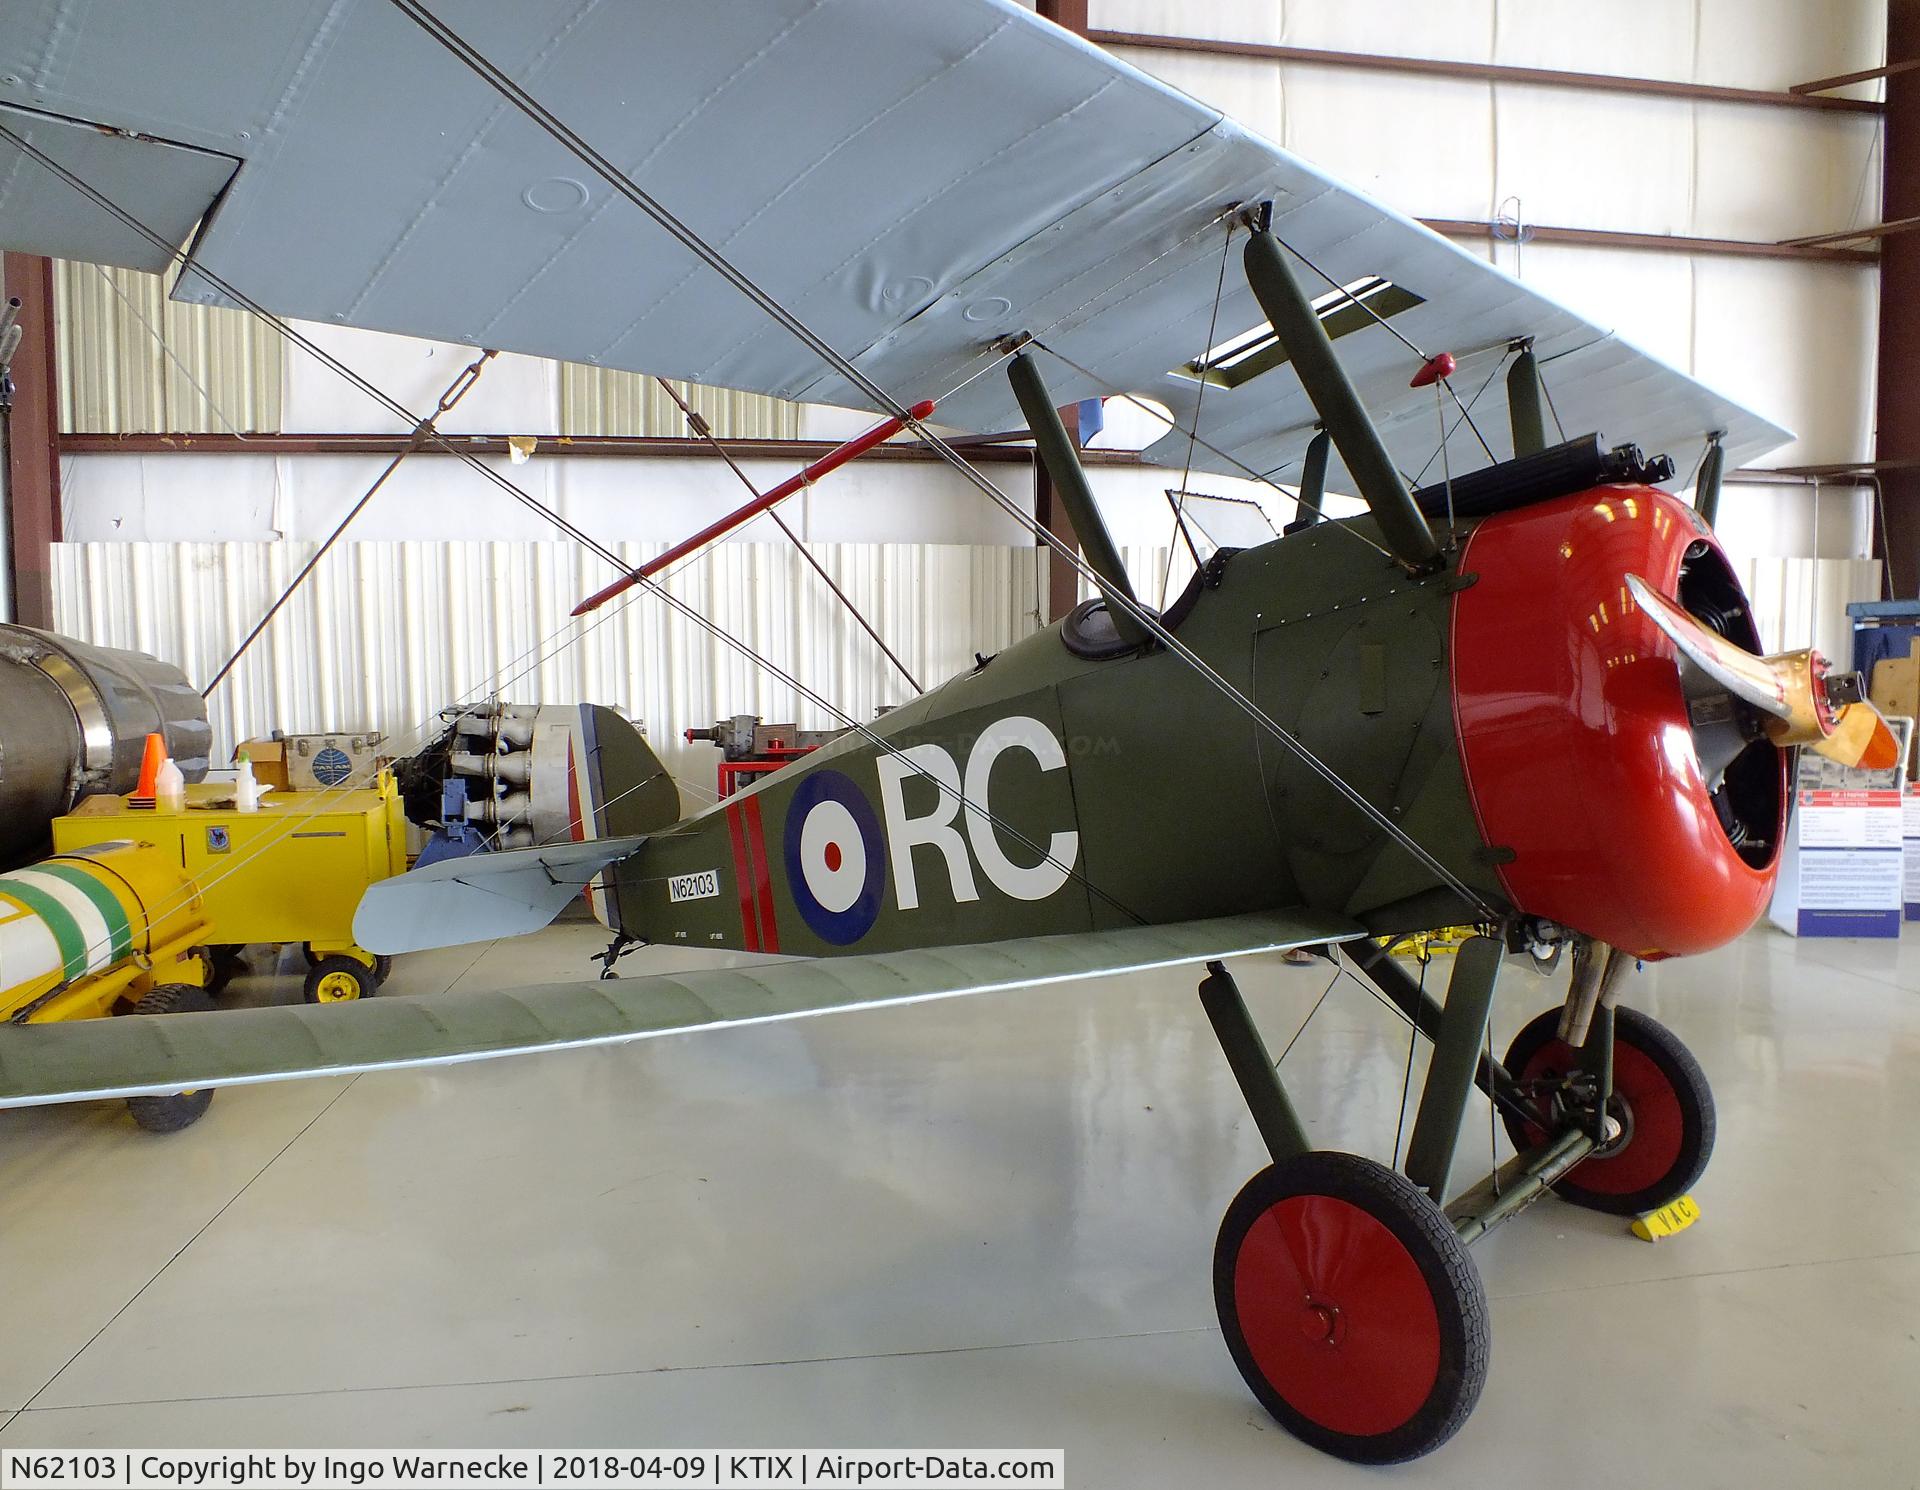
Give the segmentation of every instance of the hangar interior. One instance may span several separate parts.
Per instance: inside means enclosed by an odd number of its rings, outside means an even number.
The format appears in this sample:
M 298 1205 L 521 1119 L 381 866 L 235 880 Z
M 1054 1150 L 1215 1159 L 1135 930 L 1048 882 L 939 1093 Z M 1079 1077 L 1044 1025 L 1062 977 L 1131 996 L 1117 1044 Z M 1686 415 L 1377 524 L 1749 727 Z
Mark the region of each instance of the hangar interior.
M 1245 1390 L 1221 1341 L 1210 1261 L 1218 1212 L 1267 1153 L 1183 967 L 602 1049 L 226 1089 L 181 1133 L 144 1132 L 112 1101 L 0 1110 L 0 1258 L 15 1281 L 0 1379 L 0 1448 L 1018 1445 L 1065 1451 L 1069 1484 L 1344 1482 L 1374 1473 L 1296 1443 Z M 727 789 L 725 725 L 747 715 L 799 737 L 876 719 L 1057 622 L 1099 589 L 908 431 L 681 560 L 665 588 L 713 626 L 640 593 L 576 622 L 567 613 L 612 567 L 333 373 L 335 358 L 415 411 L 459 394 L 436 428 L 637 567 L 873 426 L 873 412 L 304 320 L 298 345 L 248 312 L 170 299 L 171 274 L 8 251 L 3 272 L 24 332 L 10 372 L 3 619 L 170 663 L 205 698 L 211 783 L 231 782 L 235 750 L 276 735 L 345 741 L 395 761 L 435 747 L 454 718 L 499 704 L 606 707 L 640 727 L 691 815 Z M 1789 442 L 1725 473 L 1713 524 L 1767 655 L 1810 646 L 1847 667 L 1859 604 L 1912 598 L 1920 568 L 1920 100 L 1920 3 L 1888 0 L 1038 0 L 1039 15 L 1187 94 L 1791 433 Z M 1905 938 L 1794 936 L 1765 920 L 1717 951 L 1640 964 L 1620 997 L 1681 1035 L 1712 1081 L 1719 1131 L 1693 1226 L 1657 1244 L 1627 1238 L 1624 1219 L 1549 1198 L 1475 1248 L 1497 1341 L 1478 1408 L 1454 1441 L 1394 1472 L 1411 1483 L 1474 1484 L 1533 1460 L 1577 1482 L 1640 1475 L 1744 1485 L 1907 1484 L 1920 1457 L 1916 1128 L 1920 1113 L 1920 965 Z M 1234 965 L 1315 1147 L 1399 1158 L 1421 1097 L 1408 1020 L 1351 971 L 1272 950 Z M 1081 460 L 1134 594 L 1164 610 L 1201 568 L 1174 515 L 1185 490 L 1236 534 L 1292 523 L 1299 484 L 1148 465 L 1139 452 L 1167 432 L 1155 410 L 1112 397 L 1079 425 Z M 608 937 L 578 906 L 546 930 L 398 956 L 381 1000 L 593 981 Z M 295 1003 L 338 937 L 208 938 L 243 945 L 222 1005 Z M 951 433 L 1013 505 L 1057 530 L 1058 488 L 1025 430 Z M 1579 974 L 1503 974 L 1485 1040 L 1489 1059 Z M 1460 1123 L 1457 1187 L 1517 1153 L 1494 1102 L 1474 1091 Z M 620 977 L 766 964 L 779 954 L 661 944 L 631 950 Z M 1216 788 L 1199 772 L 1140 787 L 1204 801 Z M 1667 449 L 1685 502 L 1707 450 Z M 1409 975 L 1438 987 L 1456 959 L 1446 943 Z M 1366 513 L 1361 492 L 1329 489 L 1329 517 Z

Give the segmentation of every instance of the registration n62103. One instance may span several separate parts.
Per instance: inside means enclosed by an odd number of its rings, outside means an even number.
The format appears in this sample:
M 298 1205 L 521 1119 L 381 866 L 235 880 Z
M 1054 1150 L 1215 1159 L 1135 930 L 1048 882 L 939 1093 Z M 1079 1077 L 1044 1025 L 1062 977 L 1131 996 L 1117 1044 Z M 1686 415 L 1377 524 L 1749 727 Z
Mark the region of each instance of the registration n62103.
M 673 903 L 716 897 L 720 894 L 718 870 L 704 870 L 670 877 L 668 881 L 669 899 Z

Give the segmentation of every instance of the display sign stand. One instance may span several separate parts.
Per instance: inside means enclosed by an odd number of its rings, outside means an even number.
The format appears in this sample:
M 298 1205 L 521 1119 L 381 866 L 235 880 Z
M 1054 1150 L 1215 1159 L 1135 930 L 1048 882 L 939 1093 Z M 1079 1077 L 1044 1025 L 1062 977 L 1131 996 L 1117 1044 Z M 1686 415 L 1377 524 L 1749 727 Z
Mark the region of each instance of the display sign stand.
M 1920 918 L 1920 867 L 1906 867 L 1920 851 L 1920 841 L 1907 846 L 1907 756 L 1913 728 L 1912 719 L 1888 720 L 1901 744 L 1900 762 L 1884 770 L 1849 769 L 1805 749 L 1799 751 L 1794 783 L 1794 806 L 1769 915 L 1774 924 L 1798 936 L 1898 938 L 1904 912 Z M 1920 816 L 1915 816 L 1913 832 L 1920 839 Z

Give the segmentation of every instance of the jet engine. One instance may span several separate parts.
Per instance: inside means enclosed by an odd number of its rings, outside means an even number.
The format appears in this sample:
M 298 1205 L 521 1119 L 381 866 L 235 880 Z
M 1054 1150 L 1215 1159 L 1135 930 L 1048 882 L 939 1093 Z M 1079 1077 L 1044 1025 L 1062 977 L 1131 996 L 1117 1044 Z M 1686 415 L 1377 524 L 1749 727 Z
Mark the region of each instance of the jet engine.
M 16 864 L 36 855 L 46 843 L 50 822 L 86 794 L 130 792 L 135 787 L 147 734 L 159 733 L 188 781 L 200 781 L 208 770 L 211 734 L 203 701 L 178 669 L 141 652 L 102 647 L 25 626 L 0 625 L 0 865 Z

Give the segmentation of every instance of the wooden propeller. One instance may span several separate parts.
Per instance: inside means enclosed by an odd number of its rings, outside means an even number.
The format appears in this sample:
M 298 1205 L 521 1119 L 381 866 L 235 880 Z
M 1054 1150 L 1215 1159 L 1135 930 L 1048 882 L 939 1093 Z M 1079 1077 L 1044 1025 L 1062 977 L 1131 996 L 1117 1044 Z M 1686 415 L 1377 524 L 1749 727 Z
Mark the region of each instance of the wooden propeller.
M 1765 731 L 1776 746 L 1805 745 L 1844 766 L 1886 770 L 1900 759 L 1897 740 L 1876 708 L 1865 699 L 1836 706 L 1827 697 L 1825 681 L 1830 664 L 1813 648 L 1759 657 L 1707 628 L 1635 574 L 1626 579 L 1635 602 L 1692 662 L 1729 692 L 1766 714 Z

